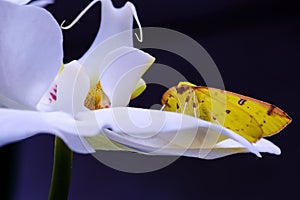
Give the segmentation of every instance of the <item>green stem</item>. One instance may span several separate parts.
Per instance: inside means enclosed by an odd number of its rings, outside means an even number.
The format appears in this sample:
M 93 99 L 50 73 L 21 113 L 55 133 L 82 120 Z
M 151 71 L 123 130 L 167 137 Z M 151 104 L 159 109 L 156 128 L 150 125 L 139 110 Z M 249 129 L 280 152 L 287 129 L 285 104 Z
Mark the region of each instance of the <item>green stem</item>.
M 52 174 L 52 178 L 49 195 L 48 200 L 67 200 L 68 198 L 69 189 L 71 178 L 73 153 L 60 138 L 56 137 L 55 139 L 54 156 L 54 161 Z

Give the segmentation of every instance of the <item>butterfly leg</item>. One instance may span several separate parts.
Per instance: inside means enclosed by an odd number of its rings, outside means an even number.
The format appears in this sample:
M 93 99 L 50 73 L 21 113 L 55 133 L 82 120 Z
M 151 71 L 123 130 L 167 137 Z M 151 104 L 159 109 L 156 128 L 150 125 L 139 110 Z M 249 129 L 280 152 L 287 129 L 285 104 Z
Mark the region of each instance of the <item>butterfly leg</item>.
M 193 92 L 193 106 L 194 116 L 196 119 L 198 115 L 197 114 L 197 109 L 196 96 L 194 89 Z
M 184 115 L 189 101 L 190 99 L 191 93 L 189 92 L 185 100 L 184 106 L 182 112 Z
M 166 104 L 163 104 L 163 105 L 160 110 L 160 111 L 164 111 L 164 110 L 166 106 Z
M 221 125 L 221 124 L 211 111 L 212 110 L 207 109 L 208 113 L 209 112 L 211 119 L 211 121 L 215 122 L 216 124 Z

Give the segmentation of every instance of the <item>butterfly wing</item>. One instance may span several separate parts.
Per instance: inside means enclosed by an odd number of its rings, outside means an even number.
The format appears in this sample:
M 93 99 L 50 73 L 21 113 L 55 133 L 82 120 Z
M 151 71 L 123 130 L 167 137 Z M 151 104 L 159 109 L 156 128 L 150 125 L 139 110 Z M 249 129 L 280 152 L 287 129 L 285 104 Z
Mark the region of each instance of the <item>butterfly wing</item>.
M 199 104 L 197 108 L 200 112 L 207 112 L 211 115 L 211 119 L 209 121 L 220 123 L 227 128 L 241 135 L 245 138 L 252 142 L 255 142 L 263 137 L 270 136 L 279 132 L 280 131 L 291 122 L 291 118 L 281 109 L 271 104 L 242 95 L 218 89 L 199 86 L 193 87 L 198 99 Z M 200 118 L 208 120 L 202 117 L 200 113 Z
M 279 132 L 280 131 L 291 122 L 291 118 L 281 109 L 271 104 L 235 93 L 213 88 L 197 86 L 187 82 L 181 82 L 176 86 L 171 88 L 162 96 L 162 103 L 164 106 L 164 110 L 169 111 L 182 113 L 200 118 L 204 120 L 219 124 L 239 134 L 250 141 L 255 142 L 263 137 L 270 136 Z

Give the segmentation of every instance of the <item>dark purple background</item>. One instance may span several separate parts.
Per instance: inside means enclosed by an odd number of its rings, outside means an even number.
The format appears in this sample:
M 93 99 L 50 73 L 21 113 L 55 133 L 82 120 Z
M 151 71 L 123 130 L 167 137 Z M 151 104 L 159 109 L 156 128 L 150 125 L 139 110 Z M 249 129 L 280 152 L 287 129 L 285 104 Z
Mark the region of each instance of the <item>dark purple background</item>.
M 91 156 L 74 154 L 73 176 L 69 200 L 94 199 L 204 199 L 241 199 L 245 200 L 262 199 L 297 199 L 299 195 L 297 184 L 300 178 L 299 126 L 297 120 L 299 116 L 299 103 L 298 96 L 299 88 L 300 25 L 299 6 L 294 1 L 264 0 L 206 0 L 196 1 L 188 0 L 184 1 L 172 0 L 135 0 L 135 4 L 143 26 L 150 26 L 170 28 L 186 34 L 199 42 L 209 53 L 217 65 L 222 75 L 226 88 L 230 90 L 267 101 L 279 106 L 288 113 L 295 121 L 281 133 L 269 139 L 281 147 L 282 155 L 278 156 L 264 154 L 262 160 L 250 154 L 237 155 L 211 161 L 183 157 L 171 165 L 163 169 L 152 173 L 140 174 L 130 174 L 117 171 L 109 168 L 100 163 Z M 51 178 L 53 143 L 54 136 L 40 135 L 0 149 L 1 168 L 0 173 L 0 199 L 8 199 L 5 195 L 9 194 L 17 200 L 22 199 L 38 200 L 47 198 Z M 99 18 L 99 4 L 93 8 L 73 29 L 65 32 L 65 63 L 81 56 L 88 47 L 97 31 Z M 57 0 L 56 4 L 48 7 L 60 23 L 64 19 L 71 21 L 90 1 Z M 157 57 L 157 61 L 173 67 L 184 74 L 191 81 L 197 84 L 204 84 L 200 78 L 192 74 L 189 64 L 173 55 L 157 51 L 150 51 Z M 151 86 L 139 99 L 134 101 L 131 105 L 146 107 L 159 102 L 164 89 L 156 86 Z M 115 1 L 116 6 L 122 6 L 126 1 Z

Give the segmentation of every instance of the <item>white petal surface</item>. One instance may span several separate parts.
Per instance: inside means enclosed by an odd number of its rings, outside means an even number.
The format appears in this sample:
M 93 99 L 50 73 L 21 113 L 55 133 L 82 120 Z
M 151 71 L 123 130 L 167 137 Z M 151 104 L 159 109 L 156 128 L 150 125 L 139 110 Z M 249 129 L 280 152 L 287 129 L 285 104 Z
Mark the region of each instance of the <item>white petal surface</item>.
M 213 159 L 221 157 L 238 153 L 241 153 L 250 152 L 241 145 L 235 141 L 231 139 L 227 139 L 218 143 L 214 148 L 214 151 L 210 152 L 210 154 L 205 158 L 209 159 Z M 264 153 L 268 153 L 272 154 L 279 155 L 281 154 L 280 147 L 279 149 L 276 145 L 269 141 L 263 138 L 253 144 L 259 152 Z
M 64 69 L 60 75 L 57 81 L 57 100 L 55 103 L 58 108 L 63 111 L 69 113 L 73 114 L 81 111 L 88 110 L 84 106 L 84 101 L 88 93 L 89 89 L 89 78 L 86 72 L 84 67 L 82 67 L 77 61 L 73 61 L 68 64 L 66 64 Z
M 57 87 L 57 94 L 56 101 L 49 103 L 48 98 L 51 94 L 46 94 L 38 106 L 38 109 L 44 111 L 62 111 L 73 115 L 78 112 L 88 110 L 84 106 L 84 101 L 88 93 L 89 87 L 89 78 L 86 72 L 84 67 L 82 67 L 80 63 L 76 61 L 72 61 L 64 66 L 64 70 L 61 73 L 57 78 L 54 83 Z
M 132 47 L 133 45 L 132 35 L 133 19 L 134 15 L 136 15 L 135 7 L 132 3 L 128 2 L 121 8 L 115 8 L 113 5 L 111 0 L 101 0 L 101 21 L 99 30 L 95 39 L 93 43 L 89 49 L 85 54 L 79 61 L 83 63 L 84 61 L 96 47 L 100 45 L 102 47 L 97 50 L 103 52 L 100 54 L 105 55 L 112 50 L 123 46 L 127 46 Z M 98 58 L 99 60 L 102 58 Z
M 16 4 L 22 5 L 26 4 L 32 0 L 5 0 Z
M 23 5 L 24 5 L 29 3 L 29 5 L 40 6 L 38 7 L 43 7 L 49 4 L 53 4 L 54 2 L 54 0 L 34 0 L 36 1 L 28 0 L 5 0 L 16 4 Z M 28 2 L 32 1 L 31 3 Z
M 76 124 L 72 116 L 62 112 L 53 112 L 47 113 L 32 111 L 25 111 L 6 109 L 0 109 L 0 124 L 1 128 L 0 137 L 0 146 L 1 146 L 27 138 L 37 134 L 52 134 L 62 138 L 69 148 L 78 153 L 89 153 L 94 152 L 93 148 L 81 137 L 79 136 Z
M 249 153 L 249 150 L 244 147 L 239 143 L 231 139 L 226 139 L 226 140 L 219 142 L 214 146 L 211 148 L 190 148 L 185 151 L 183 155 L 185 156 L 199 158 L 211 160 L 239 153 Z M 264 153 L 269 153 L 271 154 L 280 155 L 281 152 L 279 148 L 271 142 L 265 139 L 261 139 L 254 144 L 253 145 L 259 152 Z M 182 152 L 178 151 L 179 150 L 172 148 L 174 149 L 168 149 L 164 150 L 165 155 L 182 155 Z M 150 154 L 157 155 L 157 151 Z
M 62 63 L 63 52 L 62 51 L 62 34 L 59 26 L 49 12 L 41 8 L 33 6 L 21 6 L 4 1 L 0 1 L 0 55 L 1 59 L 0 64 L 0 96 L 4 96 L 17 104 L 21 104 L 32 107 L 35 107 L 38 102 L 53 81 Z
M 81 122 L 80 126 L 86 126 L 87 122 L 93 122 L 94 127 L 90 129 L 85 128 L 85 135 L 95 135 L 100 132 L 110 139 L 128 147 L 147 153 L 156 154 L 164 154 L 167 149 L 176 149 L 176 156 L 179 152 L 183 155 L 187 148 L 212 148 L 215 144 L 219 142 L 219 138 L 220 134 L 224 135 L 240 143 L 242 146 L 258 156 L 260 155 L 257 149 L 248 141 L 239 135 L 229 130 L 215 124 L 185 115 L 175 113 L 133 108 L 111 108 L 93 111 L 94 112 L 84 112 L 80 113 L 75 117 Z
M 112 107 L 123 106 L 127 106 L 130 100 L 130 98 L 138 82 L 147 69 L 151 66 L 155 59 L 148 54 L 140 50 L 134 48 L 128 47 L 122 47 L 113 51 L 106 56 L 105 59 L 103 71 L 100 72 L 100 81 L 103 90 L 106 94 L 110 100 Z
M 261 139 L 254 144 L 255 147 L 261 152 L 273 154 L 278 155 L 282 154 L 281 153 L 281 151 L 279 147 L 270 141 L 263 138 Z
M 54 0 L 37 0 L 32 2 L 28 5 L 40 6 L 38 7 L 44 7 L 50 4 L 53 4 L 54 2 Z

